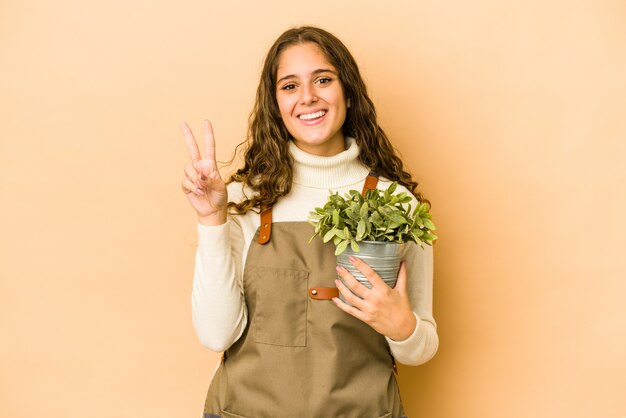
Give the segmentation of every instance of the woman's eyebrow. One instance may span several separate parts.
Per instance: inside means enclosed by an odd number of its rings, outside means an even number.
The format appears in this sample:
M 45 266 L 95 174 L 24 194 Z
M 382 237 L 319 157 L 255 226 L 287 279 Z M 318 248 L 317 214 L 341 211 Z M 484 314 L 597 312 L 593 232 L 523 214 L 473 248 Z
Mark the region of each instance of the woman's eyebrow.
M 337 72 L 331 69 L 327 69 L 323 68 L 321 69 L 317 69 L 312 72 L 312 75 L 317 75 L 321 73 L 327 73 L 325 72 L 331 73 L 337 76 Z M 276 81 L 279 83 L 285 80 L 292 78 L 297 78 L 297 76 L 293 74 L 291 74 L 283 77 Z

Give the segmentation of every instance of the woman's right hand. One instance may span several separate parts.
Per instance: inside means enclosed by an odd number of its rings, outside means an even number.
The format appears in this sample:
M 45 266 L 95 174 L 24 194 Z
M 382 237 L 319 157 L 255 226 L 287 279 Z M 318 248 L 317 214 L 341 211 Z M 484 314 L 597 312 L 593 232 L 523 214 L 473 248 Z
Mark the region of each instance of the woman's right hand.
M 204 119 L 205 135 L 205 158 L 201 156 L 197 143 L 189 127 L 185 121 L 180 124 L 192 163 L 185 166 L 185 177 L 182 183 L 182 188 L 192 206 L 196 210 L 200 224 L 215 226 L 225 224 L 227 217 L 227 206 L 228 198 L 226 186 L 219 173 L 215 155 L 215 142 L 211 123 Z

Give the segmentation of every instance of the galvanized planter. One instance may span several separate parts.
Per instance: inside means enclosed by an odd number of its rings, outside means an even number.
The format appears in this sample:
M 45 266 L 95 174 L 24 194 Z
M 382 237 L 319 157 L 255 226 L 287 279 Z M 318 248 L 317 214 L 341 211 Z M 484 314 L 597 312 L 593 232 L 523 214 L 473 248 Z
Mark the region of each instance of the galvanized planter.
M 364 241 L 359 242 L 360 252 L 353 252 L 350 246 L 341 254 L 337 256 L 337 264 L 343 267 L 347 270 L 362 284 L 368 288 L 372 288 L 371 284 L 360 271 L 349 262 L 348 257 L 353 256 L 360 258 L 376 271 L 386 284 L 391 287 L 395 286 L 400 265 L 405 253 L 406 244 L 390 242 Z M 341 301 L 347 302 L 340 293 Z M 339 277 L 339 280 L 344 280 Z

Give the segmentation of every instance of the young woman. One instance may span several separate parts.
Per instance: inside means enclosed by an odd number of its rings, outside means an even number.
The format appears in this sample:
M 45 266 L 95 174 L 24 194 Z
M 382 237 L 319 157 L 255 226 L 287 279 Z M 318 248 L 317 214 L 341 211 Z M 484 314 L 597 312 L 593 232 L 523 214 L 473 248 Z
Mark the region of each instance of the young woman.
M 359 284 L 345 269 L 337 268 L 333 245 L 317 239 L 308 244 L 314 230 L 306 221 L 310 211 L 326 202 L 330 188 L 342 194 L 351 189 L 362 190 L 370 172 L 368 187 L 387 188 L 393 180 L 403 185 L 398 189 L 415 193 L 417 183 L 412 180 L 377 121 L 376 113 L 354 59 L 344 45 L 333 35 L 316 27 L 300 27 L 285 31 L 268 51 L 251 117 L 244 166 L 225 184 L 216 168 L 214 139 L 211 124 L 205 120 L 205 155 L 203 159 L 188 124 L 180 124 L 193 162 L 186 166 L 182 188 L 197 213 L 199 237 L 192 296 L 194 326 L 203 345 L 214 351 L 226 351 L 213 378 L 205 404 L 204 417 L 400 417 L 404 414 L 394 373 L 395 361 L 414 366 L 428 361 L 437 351 L 438 338 L 432 312 L 432 249 L 411 244 L 400 270 L 397 285 L 391 290 L 364 261 L 354 257 L 353 264 L 374 284 L 371 290 Z M 352 305 L 344 304 L 337 296 L 339 291 Z M 341 275 L 348 287 L 335 279 Z

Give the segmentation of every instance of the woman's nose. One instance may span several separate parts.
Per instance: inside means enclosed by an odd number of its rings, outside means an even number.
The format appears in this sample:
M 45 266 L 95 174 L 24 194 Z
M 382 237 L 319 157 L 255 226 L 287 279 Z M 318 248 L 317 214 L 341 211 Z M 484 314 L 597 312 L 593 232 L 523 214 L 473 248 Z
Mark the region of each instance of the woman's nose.
M 301 95 L 300 100 L 301 104 L 307 105 L 313 103 L 317 101 L 317 96 L 316 96 L 314 88 L 310 86 L 304 85 L 301 90 Z

